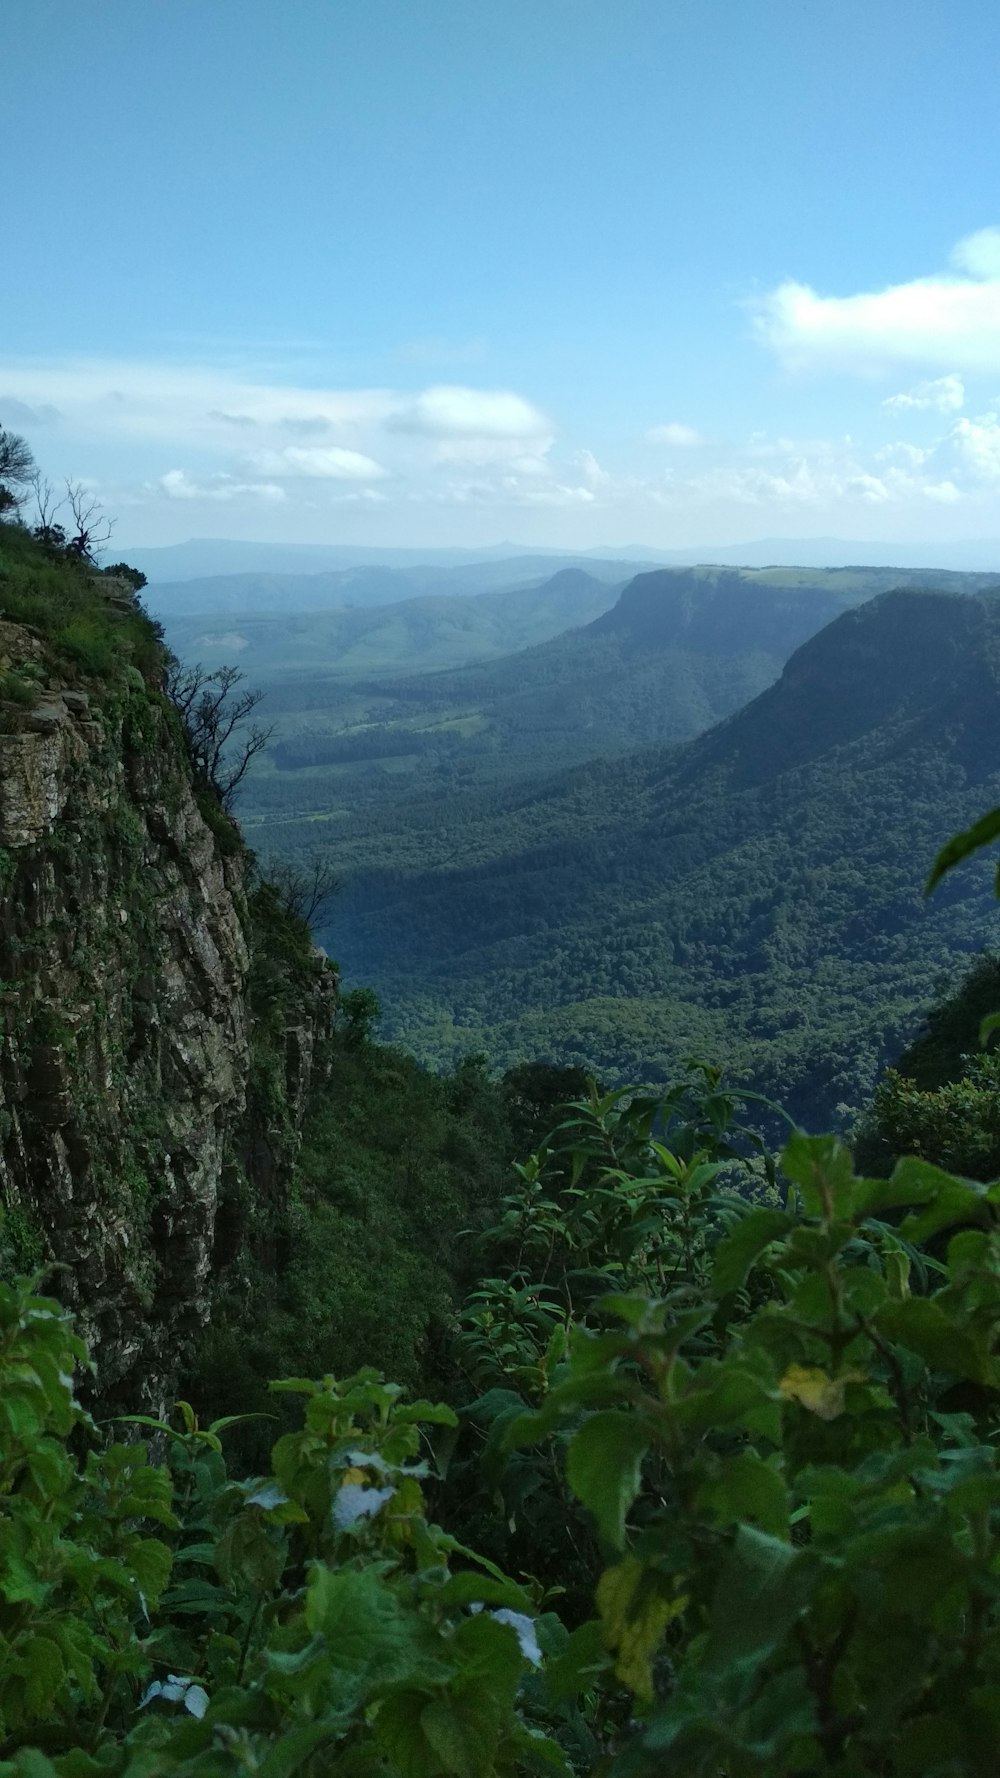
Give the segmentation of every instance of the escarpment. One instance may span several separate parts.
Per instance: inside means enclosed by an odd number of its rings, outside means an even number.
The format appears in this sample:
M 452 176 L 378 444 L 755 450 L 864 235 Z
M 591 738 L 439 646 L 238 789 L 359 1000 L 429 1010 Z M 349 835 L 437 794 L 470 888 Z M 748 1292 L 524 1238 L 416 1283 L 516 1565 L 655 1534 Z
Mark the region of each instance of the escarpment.
M 34 627 L 0 620 L 0 1161 L 0 1264 L 17 1271 L 56 1265 L 59 1295 L 76 1312 L 96 1360 L 96 1394 L 103 1405 L 127 1397 L 157 1408 L 172 1385 L 190 1340 L 207 1319 L 218 1273 L 238 1261 L 250 1231 L 255 1193 L 275 1199 L 286 1187 L 322 1032 L 329 1023 L 334 979 L 301 933 L 297 958 L 262 958 L 248 885 L 248 858 L 235 828 L 194 772 L 179 716 L 161 689 L 162 663 L 152 626 L 132 608 L 154 642 L 143 672 L 128 660 L 127 623 L 110 600 L 100 618 L 120 648 L 112 670 L 82 671 Z

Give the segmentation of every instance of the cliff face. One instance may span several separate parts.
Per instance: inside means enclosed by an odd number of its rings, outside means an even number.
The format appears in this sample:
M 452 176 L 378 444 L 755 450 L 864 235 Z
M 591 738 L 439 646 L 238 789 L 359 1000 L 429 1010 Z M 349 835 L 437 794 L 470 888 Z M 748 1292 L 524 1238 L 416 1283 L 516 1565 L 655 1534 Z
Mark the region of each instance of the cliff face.
M 128 665 L 104 680 L 68 672 L 38 636 L 20 625 L 0 622 L 0 1188 L 8 1262 L 23 1268 L 54 1261 L 67 1269 L 57 1284 L 64 1302 L 76 1310 L 97 1362 L 100 1398 L 160 1403 L 192 1334 L 208 1316 L 214 1272 L 240 1253 L 243 1214 L 258 1170 L 271 1194 L 281 1189 L 306 1095 L 322 993 L 305 993 L 293 1017 L 281 998 L 262 1045 L 252 1046 L 251 924 L 239 838 L 211 798 L 196 789 L 177 715 L 157 688 Z M 254 1100 L 253 1046 L 270 1079 L 271 1115 Z M 326 978 L 316 963 L 315 988 Z

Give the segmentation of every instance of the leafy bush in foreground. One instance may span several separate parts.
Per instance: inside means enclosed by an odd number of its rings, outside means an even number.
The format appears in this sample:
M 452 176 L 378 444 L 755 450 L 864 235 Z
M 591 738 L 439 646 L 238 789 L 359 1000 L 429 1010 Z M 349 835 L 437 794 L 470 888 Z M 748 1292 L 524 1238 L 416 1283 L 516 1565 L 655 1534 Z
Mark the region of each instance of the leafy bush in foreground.
M 997 1468 L 1000 1302 L 1000 1189 L 904 1160 L 889 1180 L 859 1179 L 835 1139 L 792 1136 L 776 1183 L 753 1204 L 726 1190 L 725 1132 L 696 1117 L 674 1127 L 675 1153 L 628 1104 L 599 1102 L 562 1132 L 569 1177 L 542 1213 L 531 1166 L 521 1176 L 535 1226 L 508 1277 L 525 1294 L 513 1344 L 471 1326 L 493 1410 L 490 1451 L 500 1510 L 527 1525 L 549 1495 L 578 1515 L 595 1604 L 567 1630 L 534 1582 L 514 1583 L 427 1516 L 455 1429 L 452 1410 L 406 1400 L 374 1374 L 277 1385 L 303 1399 L 304 1427 L 277 1440 L 268 1477 L 229 1479 L 219 1448 L 224 1422 L 204 1432 L 183 1403 L 179 1430 L 145 1422 L 153 1443 L 102 1443 L 71 1392 L 85 1355 L 60 1307 L 25 1285 L 0 1292 L 0 1684 L 2 1778 L 367 1774 L 404 1778 L 557 1772 L 693 1778 L 968 1777 L 993 1769 L 1000 1732 L 1000 1475 Z M 597 1294 L 594 1216 L 618 1229 L 609 1261 L 620 1287 Z M 520 1465 L 519 1500 L 502 1492 Z

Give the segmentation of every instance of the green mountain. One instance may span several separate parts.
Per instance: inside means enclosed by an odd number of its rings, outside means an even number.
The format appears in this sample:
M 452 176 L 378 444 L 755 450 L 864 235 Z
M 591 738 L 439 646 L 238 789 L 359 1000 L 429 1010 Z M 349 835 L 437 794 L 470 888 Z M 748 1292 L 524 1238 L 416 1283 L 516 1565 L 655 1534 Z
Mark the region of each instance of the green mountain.
M 407 825 L 421 868 L 407 869 L 403 823 L 388 867 L 354 870 L 327 939 L 384 995 L 390 1030 L 433 1060 L 480 1047 L 500 1062 L 535 1054 L 592 1066 L 610 1077 L 664 1078 L 691 1051 L 721 1059 L 811 1121 L 831 1118 L 839 1101 L 855 1104 L 949 971 L 998 935 L 987 866 L 968 865 L 926 903 L 921 890 L 933 853 L 948 835 L 1000 793 L 1000 601 L 903 589 L 846 613 L 795 652 L 777 683 L 734 717 L 679 750 L 650 749 L 618 762 L 600 762 L 493 797 L 412 798 Z
M 577 763 L 600 754 L 626 751 L 646 741 L 687 740 L 748 702 L 775 680 L 791 651 L 846 607 L 881 590 L 880 575 L 813 571 L 796 579 L 784 572 L 759 573 L 704 568 L 666 569 L 634 576 L 614 606 L 589 623 L 504 659 L 476 663 L 454 671 L 416 675 L 386 688 L 397 700 L 382 710 L 380 728 L 396 735 L 402 754 L 425 723 L 475 721 L 474 742 L 476 752 L 521 755 L 532 769 Z M 294 763 L 294 742 L 282 749 L 281 764 Z
M 540 585 L 560 572 L 576 569 L 593 579 L 621 585 L 637 570 L 635 561 L 564 556 L 527 556 L 455 563 L 355 564 L 308 573 L 271 568 L 237 573 L 217 573 L 152 584 L 146 600 L 159 619 L 215 614 L 238 615 L 367 608 L 415 598 L 466 597 Z
M 383 613 L 349 614 L 341 631 L 345 675 L 369 662 L 372 673 L 351 679 L 320 668 L 317 630 L 308 666 L 284 672 L 282 662 L 300 659 L 311 634 L 309 619 L 267 620 L 253 654 L 235 656 L 264 686 L 268 719 L 276 726 L 273 745 L 248 786 L 241 813 L 259 849 L 270 851 L 314 845 L 317 823 L 335 822 L 352 864 L 415 862 L 410 804 L 430 792 L 436 811 L 455 791 L 477 790 L 476 823 L 504 784 L 629 751 L 645 743 L 686 741 L 746 704 L 775 681 L 795 647 L 845 609 L 916 576 L 884 569 L 739 571 L 704 567 L 637 574 L 610 609 L 529 649 L 443 671 L 379 673 L 379 664 L 432 663 L 435 651 L 474 646 L 472 630 L 450 631 L 417 600 Z M 485 597 L 448 606 L 448 620 L 471 626 L 480 612 L 509 620 L 525 595 L 507 592 L 494 607 Z M 539 592 L 551 617 L 571 609 L 585 578 L 571 571 L 554 576 Z M 972 594 L 995 584 L 995 577 L 940 573 L 931 584 Z M 257 633 L 250 625 L 216 632 L 217 654 Z M 204 650 L 177 630 L 170 634 L 181 652 L 207 659 Z M 430 860 L 439 821 L 425 823 L 423 844 Z M 478 629 L 478 647 L 486 654 L 486 626 Z
M 320 710 L 336 708 L 343 695 L 343 681 L 372 675 L 441 667 L 508 653 L 593 618 L 614 602 L 622 583 L 568 568 L 543 581 L 474 595 L 455 593 L 403 598 L 400 592 L 401 575 L 385 573 L 395 588 L 394 603 L 360 601 L 353 607 L 342 590 L 342 609 L 281 609 L 277 593 L 267 595 L 271 603 L 263 614 L 248 608 L 236 609 L 231 617 L 221 606 L 203 606 L 197 615 L 172 615 L 161 599 L 150 602 L 164 625 L 168 643 L 182 658 L 211 664 L 236 661 L 256 682 L 304 678 L 312 704 Z M 295 706 L 304 707 L 303 687 L 294 694 Z M 320 581 L 349 578 L 319 576 Z

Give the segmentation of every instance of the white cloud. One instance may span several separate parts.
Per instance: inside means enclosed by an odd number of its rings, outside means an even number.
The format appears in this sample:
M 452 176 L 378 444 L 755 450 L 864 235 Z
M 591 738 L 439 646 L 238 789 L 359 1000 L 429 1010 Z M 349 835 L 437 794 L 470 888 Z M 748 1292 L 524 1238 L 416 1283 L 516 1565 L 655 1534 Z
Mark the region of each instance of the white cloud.
M 963 418 L 956 423 L 950 435 L 959 462 L 977 481 L 991 483 L 1000 482 L 1000 417 L 991 411 L 976 418 Z
M 300 446 L 287 446 L 282 449 L 256 453 L 251 460 L 255 469 L 266 475 L 356 481 L 376 480 L 386 476 L 387 470 L 371 457 L 355 450 L 337 446 L 304 447 Z
M 62 418 L 88 434 L 231 445 L 234 433 L 256 427 L 300 438 L 343 438 L 359 432 L 407 434 L 431 439 L 538 440 L 551 434 L 551 423 L 531 401 L 512 391 L 439 384 L 414 392 L 380 388 L 336 389 L 256 381 L 222 370 L 122 361 L 75 361 L 45 365 L 0 361 L 0 386 L 8 390 L 8 399 L 31 405 L 48 404 L 53 415 L 57 396 Z
M 982 228 L 959 241 L 950 255 L 951 262 L 961 270 L 976 278 L 991 279 L 1000 279 L 1000 226 Z
M 922 382 L 912 389 L 886 398 L 881 405 L 892 411 L 921 410 L 932 410 L 942 413 L 958 412 L 965 403 L 965 389 L 962 380 L 957 375 L 948 375 Z
M 434 443 L 430 460 L 435 464 L 462 464 L 472 466 L 503 466 L 513 473 L 535 475 L 551 473 L 546 455 L 555 441 L 549 436 L 532 440 L 516 437 L 507 439 L 469 438 L 451 438 Z
M 947 479 L 937 483 L 925 483 L 922 487 L 921 492 L 925 498 L 939 504 L 954 504 L 962 499 L 962 493 L 953 481 Z
M 266 504 L 282 503 L 285 499 L 285 491 L 280 485 L 264 482 L 242 482 L 224 473 L 211 475 L 199 481 L 182 469 L 174 469 L 163 474 L 150 490 L 161 494 L 172 500 L 199 500 L 228 501 L 248 499 Z
M 595 490 L 610 487 L 613 477 L 604 469 L 590 450 L 585 449 L 578 452 L 574 459 L 574 464 L 580 474 L 585 485 Z
M 840 366 L 862 370 L 882 370 L 899 363 L 947 364 L 969 371 L 1000 370 L 1000 228 L 986 228 L 961 240 L 950 255 L 953 270 L 918 278 L 880 290 L 841 297 L 824 296 L 803 282 L 787 280 L 753 305 L 758 336 L 788 364 Z
M 704 442 L 701 434 L 694 428 L 684 423 L 675 421 L 656 426 L 650 429 L 646 435 L 648 441 L 655 444 L 663 444 L 673 448 L 691 448 Z
M 529 439 L 547 435 L 551 424 L 540 411 L 524 398 L 510 391 L 480 390 L 460 386 L 440 385 L 427 390 L 394 408 L 386 421 L 391 430 L 438 438 Z
M 450 483 L 434 497 L 444 502 L 465 505 L 537 508 L 558 508 L 588 506 L 596 499 L 593 489 L 580 485 L 572 485 L 549 481 L 537 486 L 514 475 Z
M 927 461 L 932 454 L 932 449 L 914 445 L 906 441 L 892 441 L 874 452 L 876 462 L 901 465 L 910 469 L 918 468 Z

